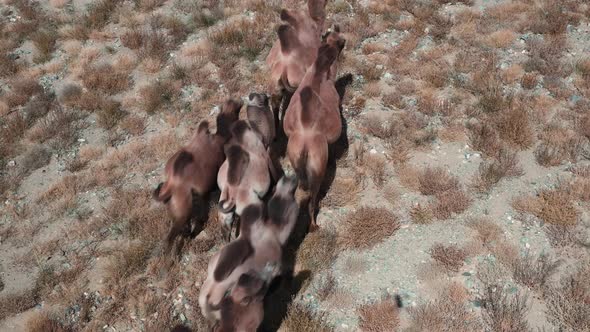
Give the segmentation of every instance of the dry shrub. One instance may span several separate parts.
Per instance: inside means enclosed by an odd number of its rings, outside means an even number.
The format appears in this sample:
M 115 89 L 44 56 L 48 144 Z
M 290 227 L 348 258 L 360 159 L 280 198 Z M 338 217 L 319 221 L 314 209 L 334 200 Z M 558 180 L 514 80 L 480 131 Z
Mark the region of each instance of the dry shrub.
M 501 227 L 497 225 L 492 221 L 486 218 L 481 218 L 472 220 L 468 225 L 472 228 L 477 231 L 477 237 L 485 247 L 494 242 L 498 241 L 503 233 L 503 231 Z
M 510 46 L 514 41 L 517 35 L 513 31 L 506 29 L 502 30 L 499 30 L 487 36 L 487 42 L 490 46 L 498 48 L 506 48 Z
M 482 317 L 487 326 L 493 331 L 530 331 L 527 320 L 527 315 L 531 305 L 528 301 L 528 296 L 521 294 L 519 290 L 515 294 L 510 295 L 508 290 L 499 285 L 486 285 L 480 297 L 480 301 L 482 304 Z
M 562 53 L 566 48 L 566 39 L 562 36 L 546 36 L 543 38 L 539 37 L 535 37 L 527 39 L 527 48 L 529 52 L 529 59 L 524 64 L 524 69 L 528 72 L 532 72 L 536 71 L 548 77 L 562 77 L 565 75 L 566 69 L 561 61 Z
M 106 268 L 105 284 L 115 286 L 124 283 L 132 276 L 141 272 L 146 268 L 148 259 L 150 255 L 150 248 L 141 243 L 134 242 L 136 243 L 131 243 L 125 248 L 120 249 L 112 253 L 111 260 Z
M 24 77 L 18 78 L 10 82 L 11 90 L 10 88 L 10 93 L 6 95 L 5 100 L 6 104 L 11 108 L 25 104 L 33 95 L 39 94 L 43 92 L 43 88 L 41 87 L 36 79 L 29 77 Z
M 393 332 L 397 330 L 400 324 L 399 309 L 395 300 L 390 295 L 380 301 L 373 303 L 363 305 L 357 309 L 359 316 L 359 327 L 362 331 L 371 332 Z
M 386 165 L 386 161 L 384 157 L 377 154 L 367 154 L 365 164 L 369 171 L 371 178 L 376 186 L 381 187 L 385 183 L 386 169 L 385 170 Z
M 164 0 L 138 0 L 137 3 L 138 8 L 142 11 L 147 12 L 148 12 L 152 11 L 158 7 L 162 6 L 166 1 Z
M 331 186 L 325 198 L 321 202 L 322 206 L 326 206 L 335 208 L 338 207 L 343 207 L 349 205 L 356 205 L 359 199 L 358 194 L 363 190 L 363 185 L 354 178 L 339 176 L 337 176 Z
M 41 30 L 36 32 L 31 36 L 31 40 L 33 43 L 37 51 L 38 52 L 34 58 L 35 63 L 42 63 L 47 61 L 51 59 L 51 55 L 55 48 L 57 38 L 57 34 L 55 31 Z
M 555 260 L 551 257 L 545 254 L 542 254 L 535 258 L 527 252 L 525 256 L 518 259 L 513 266 L 513 277 L 520 283 L 530 288 L 542 290 L 545 286 L 551 276 L 556 273 L 561 262 Z
M 420 187 L 420 183 L 419 180 L 421 176 L 421 172 L 414 167 L 406 165 L 402 165 L 396 168 L 396 173 L 399 179 L 400 183 L 405 187 L 411 190 L 418 191 Z
M 575 66 L 576 72 L 583 78 L 587 80 L 590 79 L 590 57 L 588 57 L 577 60 Z
M 24 292 L 13 294 L 4 294 L 2 300 L 0 300 L 0 319 L 4 319 L 15 314 L 23 312 L 29 309 L 34 307 L 37 303 L 37 297 L 34 291 L 28 290 L 22 291 Z
M 58 94 L 58 99 L 62 104 L 70 106 L 77 104 L 82 95 L 82 88 L 78 84 L 72 83 L 68 83 L 62 87 Z
M 51 140 L 50 144 L 57 149 L 62 149 L 68 147 L 76 141 L 78 134 L 79 125 L 77 121 L 80 117 L 81 114 L 71 111 L 67 111 L 60 108 L 56 108 L 50 112 L 47 116 L 37 123 L 28 133 L 28 138 L 36 142 L 41 143 Z
M 0 77 L 6 77 L 15 74 L 18 70 L 18 65 L 14 59 L 8 54 L 4 52 L 0 52 Z
M 337 289 L 337 282 L 335 278 L 332 273 L 328 273 L 328 274 L 320 278 L 319 283 L 315 288 L 315 293 L 317 298 L 321 301 L 325 301 L 329 297 L 335 293 Z
M 85 24 L 90 28 L 95 29 L 100 29 L 106 25 L 110 20 L 112 16 L 112 12 L 114 11 L 120 0 L 100 0 L 89 4 L 84 19 Z
M 269 33 L 267 29 L 267 23 L 260 20 L 239 19 L 225 24 L 218 28 L 208 31 L 208 38 L 215 48 L 219 48 L 218 52 L 228 55 L 222 59 L 212 59 L 214 62 L 219 61 L 226 61 L 232 58 L 242 57 L 250 61 L 254 61 L 265 47 L 269 45 L 271 41 Z
M 310 306 L 296 302 L 292 302 L 289 307 L 287 315 L 282 324 L 282 328 L 284 328 L 286 332 L 328 332 L 333 331 L 333 328 L 328 325 L 324 313 L 314 311 Z
M 397 216 L 385 208 L 361 207 L 352 213 L 345 219 L 346 229 L 339 242 L 342 247 L 349 249 L 363 249 L 370 248 L 381 242 L 395 233 L 401 226 Z
M 500 140 L 497 132 L 491 125 L 484 123 L 470 123 L 466 126 L 469 129 L 468 136 L 471 147 L 475 150 L 482 152 L 485 156 L 492 157 L 497 156 L 501 150 L 502 144 Z
M 442 220 L 446 219 L 451 218 L 453 214 L 459 214 L 466 210 L 470 206 L 471 200 L 463 190 L 459 188 L 456 189 L 453 189 L 442 192 L 435 195 L 436 199 L 432 206 L 433 213 L 436 218 Z
M 444 245 L 439 243 L 434 245 L 430 250 L 430 254 L 433 259 L 440 265 L 449 271 L 454 272 L 458 272 L 463 265 L 464 261 L 467 256 L 467 253 L 456 245 Z
M 502 149 L 496 158 L 487 159 L 480 163 L 478 171 L 473 182 L 473 186 L 480 192 L 487 192 L 503 178 L 506 177 L 513 177 L 522 175 L 523 171 L 519 164 L 517 154 L 506 149 Z
M 165 104 L 170 103 L 178 96 L 180 89 L 176 81 L 162 80 L 140 88 L 139 92 L 141 107 L 149 114 L 154 113 L 162 108 Z
M 26 176 L 35 170 L 45 166 L 45 165 L 49 164 L 52 155 L 51 151 L 42 145 L 38 144 L 28 149 L 20 161 L 19 165 L 19 171 L 22 176 Z
M 298 250 L 296 260 L 297 264 L 302 266 L 304 269 L 317 272 L 330 267 L 336 258 L 337 256 L 336 246 L 337 242 L 336 233 L 332 230 L 321 228 L 318 231 L 308 234 L 305 238 Z
M 146 128 L 145 119 L 139 116 L 135 115 L 132 115 L 125 117 L 121 123 L 121 128 L 127 132 L 133 135 L 138 136 L 142 134 Z
M 129 88 L 131 82 L 129 73 L 125 71 L 117 71 L 111 64 L 105 63 L 94 65 L 87 67 L 81 78 L 85 86 L 90 90 L 97 89 L 109 94 L 117 94 Z
M 106 99 L 103 104 L 103 107 L 98 110 L 97 117 L 97 122 L 99 126 L 105 129 L 110 129 L 113 127 L 124 117 L 125 113 L 120 109 L 121 105 L 119 102 L 112 99 Z
M 567 9 L 566 1 L 559 1 L 543 0 L 536 7 L 534 13 L 528 17 L 529 21 L 529 27 L 532 32 L 537 34 L 558 35 L 565 33 L 568 24 L 576 25 L 578 21 L 575 15 Z
M 434 218 L 434 213 L 430 205 L 424 205 L 419 203 L 414 205 L 409 212 L 412 222 L 418 224 L 428 224 L 432 222 Z
M 496 124 L 500 137 L 513 146 L 524 150 L 532 146 L 534 134 L 527 112 L 519 106 L 514 107 L 514 105 L 510 108 L 498 115 Z
M 419 173 L 419 191 L 424 195 L 435 195 L 447 191 L 459 188 L 459 182 L 457 178 L 441 167 L 427 167 Z
M 590 261 L 586 261 L 577 263 L 577 268 L 574 273 L 562 277 L 558 285 L 550 287 L 546 294 L 549 319 L 553 324 L 561 330 L 574 331 L 586 331 L 590 330 L 590 307 L 587 302 L 590 298 L 590 288 L 587 281 L 590 279 Z
M 558 189 L 559 190 L 545 190 L 540 193 L 539 197 L 541 208 L 537 215 L 541 219 L 547 223 L 556 225 L 571 226 L 575 225 L 578 221 L 579 217 L 579 212 L 575 207 L 573 203 L 572 198 L 568 193 Z
M 40 313 L 36 313 L 26 321 L 26 327 L 27 331 L 32 332 L 67 332 L 72 330 L 55 319 L 50 317 L 47 313 L 42 312 Z
M 391 137 L 394 133 L 394 128 L 390 121 L 385 121 L 380 117 L 373 114 L 369 114 L 363 121 L 363 125 L 366 131 L 367 132 L 372 135 L 379 138 L 384 139 Z
M 408 309 L 411 322 L 411 330 L 420 331 L 448 331 L 465 332 L 478 331 L 482 329 L 482 325 L 477 316 L 469 308 L 465 302 L 467 297 L 467 292 L 462 285 L 456 283 L 452 283 L 440 292 L 435 299 L 427 303 L 414 307 Z
M 521 81 L 521 86 L 525 89 L 533 89 L 536 87 L 538 82 L 536 73 L 525 73 L 522 78 Z
M 559 165 L 565 161 L 576 162 L 588 147 L 588 140 L 584 137 L 578 136 L 573 130 L 559 127 L 555 125 L 550 125 L 541 136 L 542 141 L 537 147 L 535 151 L 535 155 L 537 162 L 541 165 L 546 167 Z
M 365 85 L 364 94 L 366 96 L 369 98 L 375 98 L 380 96 L 381 94 L 381 85 L 377 82 L 369 82 L 369 83 Z

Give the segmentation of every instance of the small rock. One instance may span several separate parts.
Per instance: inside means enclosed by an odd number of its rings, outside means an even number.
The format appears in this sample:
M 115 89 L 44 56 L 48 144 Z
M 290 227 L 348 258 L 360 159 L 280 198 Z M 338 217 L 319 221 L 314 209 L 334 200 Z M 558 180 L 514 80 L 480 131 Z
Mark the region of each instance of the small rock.
M 377 150 L 373 148 L 373 149 L 370 150 L 371 155 L 372 154 L 376 154 L 377 152 Z
M 8 167 L 12 167 L 16 166 L 16 162 L 13 160 L 12 160 L 8 162 Z
M 180 320 L 184 323 L 186 320 L 186 318 L 182 312 L 180 315 Z

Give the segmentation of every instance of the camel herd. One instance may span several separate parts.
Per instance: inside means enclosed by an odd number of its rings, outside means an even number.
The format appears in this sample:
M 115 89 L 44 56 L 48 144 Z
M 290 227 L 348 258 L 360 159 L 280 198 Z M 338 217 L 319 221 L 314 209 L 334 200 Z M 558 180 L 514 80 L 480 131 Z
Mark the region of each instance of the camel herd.
M 202 121 L 188 144 L 175 153 L 167 162 L 165 168 L 166 181 L 158 185 L 154 192 L 155 199 L 166 204 L 173 222 L 165 243 L 166 252 L 170 252 L 178 237 L 182 241 L 203 228 L 204 219 L 192 226 L 193 212 L 205 210 L 206 196 L 218 186 L 220 190 L 218 221 L 229 240 L 210 260 L 206 277 L 198 299 L 202 314 L 214 327 L 214 331 L 256 331 L 264 316 L 263 299 L 272 280 L 283 273 L 282 266 L 283 249 L 295 226 L 301 205 L 308 204 L 310 221 L 309 232 L 317 229 L 316 216 L 319 190 L 327 169 L 329 145 L 338 140 L 342 132 L 342 124 L 339 110 L 340 98 L 335 86 L 338 58 L 345 44 L 338 26 L 324 33 L 326 0 L 308 0 L 307 10 L 282 10 L 280 16 L 282 23 L 278 29 L 278 37 L 267 58 L 272 88 L 270 99 L 266 94 L 252 93 L 248 97 L 246 121 L 238 119 L 243 102 L 231 99 L 224 102 L 216 119 L 216 133 L 210 132 L 208 121 Z M 277 169 L 271 158 L 271 145 L 283 131 L 287 139 L 286 153 L 296 177 L 283 175 L 282 169 Z

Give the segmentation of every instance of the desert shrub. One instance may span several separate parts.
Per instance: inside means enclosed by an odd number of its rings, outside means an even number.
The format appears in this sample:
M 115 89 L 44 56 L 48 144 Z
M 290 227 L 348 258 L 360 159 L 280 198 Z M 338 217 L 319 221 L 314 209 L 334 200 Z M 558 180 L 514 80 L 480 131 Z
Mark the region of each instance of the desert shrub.
M 373 154 L 369 154 L 365 156 L 366 159 L 365 164 L 373 181 L 375 185 L 379 187 L 383 186 L 385 181 L 386 171 L 385 166 L 386 168 L 386 161 L 384 157 L 379 155 Z
M 366 131 L 370 134 L 374 136 L 379 138 L 384 139 L 391 137 L 394 133 L 394 127 L 387 121 L 383 121 L 380 117 L 373 115 L 369 115 L 364 119 L 363 124 Z
M 575 68 L 577 73 L 583 78 L 587 80 L 590 79 L 590 57 L 586 57 L 576 61 Z
M 467 254 L 464 250 L 455 245 L 444 245 L 439 243 L 434 245 L 430 250 L 430 256 L 440 265 L 446 269 L 452 272 L 458 272 L 463 265 Z
M 305 269 L 316 272 L 330 267 L 336 258 L 337 256 L 336 246 L 337 242 L 336 233 L 330 229 L 321 228 L 319 231 L 308 234 L 297 251 L 296 262 L 302 266 Z
M 65 326 L 55 318 L 50 317 L 47 313 L 42 312 L 40 313 L 36 313 L 31 317 L 27 320 L 26 325 L 27 331 L 32 332 L 67 332 L 72 330 Z
M 450 331 L 465 332 L 478 331 L 482 329 L 482 324 L 478 318 L 468 307 L 466 303 L 467 293 L 463 286 L 453 282 L 450 286 L 446 287 L 439 293 L 435 299 L 424 304 L 409 308 L 408 310 L 410 317 L 411 326 L 410 330 L 415 331 Z
M 515 280 L 530 288 L 543 289 L 551 276 L 556 273 L 560 262 L 547 255 L 543 254 L 535 258 L 528 253 L 516 261 L 513 267 L 513 275 Z
M 220 48 L 219 52 L 226 54 L 229 58 L 234 57 L 243 57 L 250 61 L 255 60 L 262 51 L 270 42 L 268 34 L 266 30 L 266 23 L 259 20 L 240 19 L 226 24 L 209 32 L 208 38 L 214 46 Z M 216 61 L 223 60 L 218 58 Z
M 590 277 L 590 262 L 586 261 L 580 263 L 574 273 L 562 277 L 558 285 L 550 287 L 546 295 L 549 318 L 552 323 L 561 330 L 568 331 L 590 331 L 590 306 L 588 306 L 588 300 L 590 297 L 590 288 L 587 281 Z
M 480 297 L 480 301 L 482 305 L 482 316 L 484 321 L 490 330 L 495 331 L 530 331 L 527 320 L 527 314 L 530 308 L 530 303 L 527 295 L 523 295 L 518 291 L 511 295 L 508 290 L 499 285 L 486 285 Z
M 473 220 L 467 225 L 477 231 L 477 237 L 484 245 L 488 245 L 495 241 L 499 240 L 503 232 L 502 228 L 494 223 L 488 219 L 482 218 Z
M 180 89 L 175 82 L 167 80 L 159 81 L 149 85 L 140 88 L 139 93 L 143 110 L 150 114 L 154 113 L 162 108 L 165 104 L 173 101 L 177 96 Z
M 18 65 L 14 59 L 7 54 L 3 52 L 0 52 L 0 77 L 6 77 L 12 75 L 17 72 L 18 68 Z
M 125 283 L 128 278 L 138 273 L 140 273 L 147 267 L 147 260 L 150 254 L 150 248 L 141 243 L 130 243 L 128 247 L 120 250 L 113 252 L 110 262 L 106 269 L 105 283 L 112 286 Z
M 37 304 L 36 295 L 32 290 L 26 290 L 21 293 L 9 294 L 5 294 L 0 302 L 0 319 L 4 319 L 8 317 L 17 313 L 23 312 L 33 307 Z
M 513 104 L 510 108 L 502 112 L 498 115 L 496 125 L 498 130 L 499 136 L 512 146 L 521 149 L 526 149 L 532 145 L 533 141 L 533 129 L 531 125 L 526 111 L 520 105 L 516 106 Z
M 55 31 L 47 30 L 41 30 L 36 32 L 31 36 L 31 40 L 35 46 L 38 52 L 34 59 L 34 61 L 38 63 L 42 63 L 48 61 L 51 57 L 51 55 L 55 48 L 57 38 L 57 34 Z
M 435 195 L 436 199 L 432 206 L 433 213 L 436 218 L 441 220 L 450 218 L 454 214 L 459 214 L 466 210 L 470 206 L 471 200 L 463 190 L 459 188 L 438 193 Z
M 371 332 L 383 332 L 387 331 L 392 332 L 396 331 L 400 322 L 398 307 L 395 299 L 388 296 L 377 302 L 363 305 L 357 309 L 359 316 L 359 327 L 362 331 Z
M 82 80 L 85 86 L 90 90 L 97 89 L 109 94 L 117 94 L 129 88 L 131 81 L 128 73 L 126 72 L 115 70 L 111 64 L 103 63 L 102 64 L 92 65 L 86 68 L 84 75 L 82 76 Z
M 552 191 L 548 190 L 544 190 L 539 195 L 541 206 L 541 208 L 537 216 L 547 223 L 551 224 L 568 226 L 569 225 L 575 225 L 577 222 L 580 214 L 573 204 L 572 197 L 562 190 L 556 190 Z
M 359 200 L 358 194 L 362 191 L 363 187 L 362 183 L 358 181 L 354 178 L 349 177 L 337 176 L 331 186 L 325 198 L 321 202 L 322 206 L 337 207 L 343 207 L 348 205 L 355 204 Z
M 537 85 L 537 74 L 535 73 L 525 73 L 522 78 L 521 81 L 521 86 L 526 89 L 534 89 Z
M 457 178 L 447 172 L 444 168 L 440 167 L 427 167 L 420 172 L 419 177 L 419 189 L 422 194 L 427 195 L 433 195 L 441 193 L 449 190 L 458 188 L 459 182 Z
M 164 4 L 167 1 L 163 0 L 137 0 L 137 5 L 140 10 L 146 12 L 150 12 Z
M 106 99 L 101 107 L 98 111 L 97 116 L 97 121 L 98 125 L 105 129 L 110 129 L 116 125 L 124 116 L 125 114 L 123 110 L 120 109 L 121 105 L 119 102 L 112 99 Z
M 112 17 L 112 13 L 116 8 L 120 1 L 121 0 L 100 0 L 90 4 L 87 8 L 87 12 L 83 20 L 87 26 L 93 29 L 100 29 L 108 23 Z
M 500 181 L 503 177 L 511 177 L 523 175 L 523 171 L 519 164 L 517 154 L 506 149 L 501 149 L 497 157 L 484 160 L 480 163 L 478 171 L 473 181 L 473 185 L 479 192 L 485 192 L 489 190 Z
M 70 106 L 76 104 L 80 98 L 82 94 L 82 88 L 77 84 L 73 83 L 69 83 L 64 85 L 60 91 L 59 90 L 58 99 L 62 104 Z
M 498 133 L 491 125 L 484 123 L 472 123 L 467 125 L 469 130 L 468 134 L 469 142 L 473 149 L 482 152 L 485 156 L 492 157 L 497 156 L 502 146 Z
M 47 165 L 50 161 L 52 153 L 45 147 L 43 145 L 37 144 L 28 149 L 21 159 L 20 164 L 20 172 L 25 176 L 29 174 L 33 171 Z
M 340 240 L 340 245 L 345 248 L 354 249 L 359 249 L 370 248 L 381 242 L 395 233 L 401 226 L 397 216 L 385 208 L 361 207 L 353 212 L 345 218 L 346 229 Z
M 432 212 L 432 207 L 429 205 L 417 204 L 412 207 L 412 208 L 409 213 L 410 213 L 411 218 L 412 222 L 413 222 L 417 224 L 427 224 L 431 223 L 434 217 L 433 210 Z
M 549 126 L 541 136 L 542 142 L 539 144 L 534 152 L 537 162 L 541 165 L 546 167 L 559 165 L 565 161 L 576 162 L 588 147 L 588 140 L 584 137 L 580 137 L 572 130 L 554 126 Z
M 20 106 L 24 104 L 34 95 L 42 93 L 43 89 L 36 79 L 26 77 L 14 79 L 10 83 L 11 88 L 10 93 L 6 95 L 5 100 L 6 104 L 10 107 Z
M 325 314 L 320 312 L 315 312 L 312 308 L 307 305 L 294 302 L 289 307 L 286 318 L 283 322 L 282 327 L 288 332 L 326 332 L 333 331 L 333 328 L 328 325 L 326 321 Z
M 328 274 L 320 278 L 319 283 L 315 288 L 315 293 L 317 297 L 320 301 L 324 301 L 330 296 L 336 292 L 337 288 L 337 282 L 335 278 L 332 273 L 328 273 Z
M 57 107 L 56 109 L 51 111 L 47 116 L 39 121 L 31 130 L 28 134 L 29 138 L 39 143 L 43 143 L 51 139 L 52 140 L 51 145 L 57 149 L 68 147 L 76 141 L 78 133 L 78 121 L 81 115 L 71 111 L 67 111 Z

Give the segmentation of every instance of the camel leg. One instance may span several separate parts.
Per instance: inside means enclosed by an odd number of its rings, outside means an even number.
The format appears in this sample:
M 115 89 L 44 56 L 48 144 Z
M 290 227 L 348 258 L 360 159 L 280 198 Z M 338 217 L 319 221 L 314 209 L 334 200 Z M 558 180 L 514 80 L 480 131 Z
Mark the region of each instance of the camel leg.
M 192 209 L 192 194 L 190 190 L 185 192 L 179 192 L 171 198 L 169 208 L 174 221 L 166 239 L 166 247 L 165 249 L 166 253 L 170 253 L 175 240 L 179 235 L 184 237 L 190 234 L 191 229 L 190 220 Z

